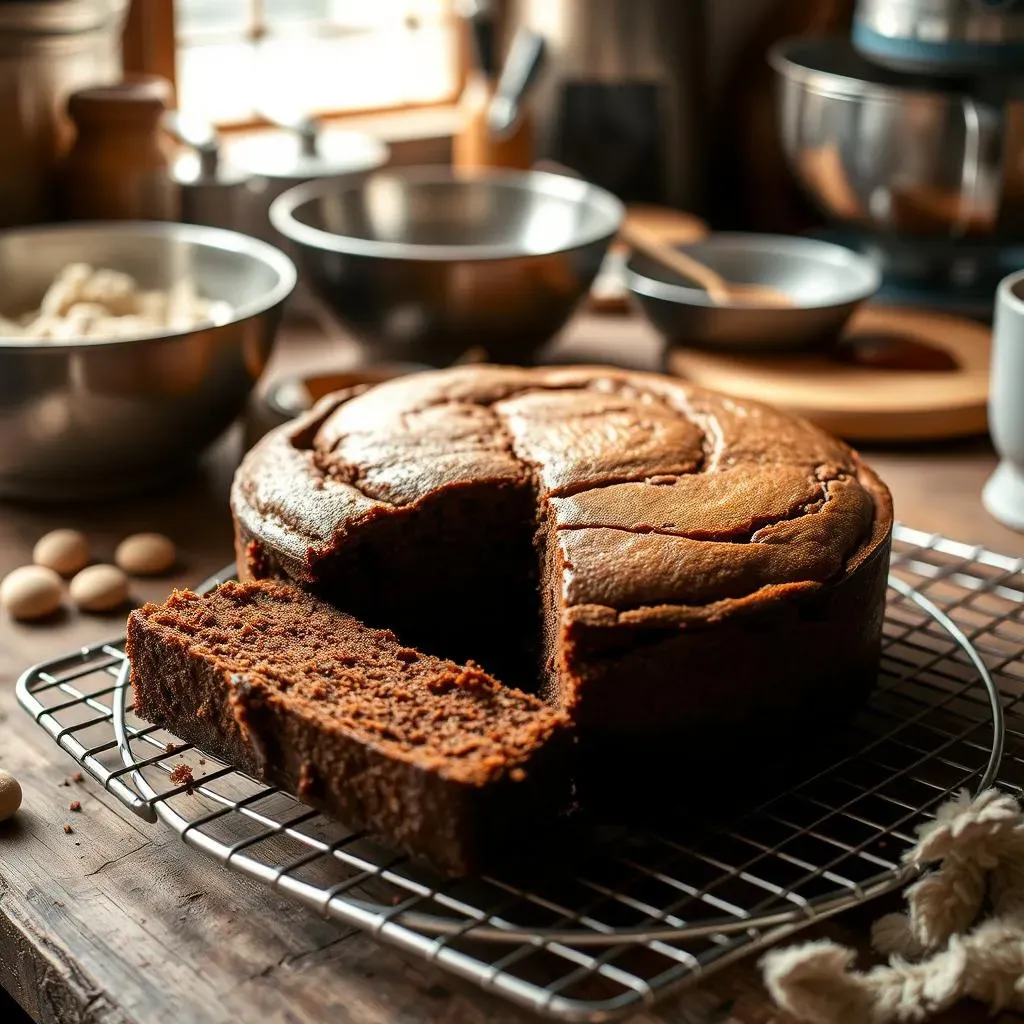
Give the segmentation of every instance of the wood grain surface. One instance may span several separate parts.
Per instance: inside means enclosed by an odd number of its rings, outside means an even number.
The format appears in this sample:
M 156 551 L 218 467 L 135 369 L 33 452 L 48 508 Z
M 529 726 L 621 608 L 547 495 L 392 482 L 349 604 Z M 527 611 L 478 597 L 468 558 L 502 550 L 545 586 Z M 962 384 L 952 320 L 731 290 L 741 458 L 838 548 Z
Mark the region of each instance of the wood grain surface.
M 990 329 L 964 317 L 891 307 L 869 305 L 857 310 L 844 332 L 842 352 L 892 360 L 889 364 L 814 354 L 785 357 L 753 357 L 680 349 L 668 356 L 669 369 L 712 389 L 728 389 L 738 396 L 773 404 L 807 418 L 840 437 L 859 443 L 932 440 L 977 434 L 986 430 L 990 351 Z M 902 358 L 910 365 L 898 365 Z
M 88 616 L 68 611 L 56 621 L 31 627 L 0 621 L 0 766 L 19 776 L 25 790 L 24 810 L 0 828 L 0 983 L 36 1020 L 50 1024 L 225 1024 L 233 1022 L 398 1024 L 515 1024 L 536 1019 L 506 1003 L 316 915 L 208 861 L 159 825 L 146 825 L 90 781 L 63 784 L 75 766 L 14 704 L 13 682 L 28 664 L 119 633 L 124 615 Z M 25 562 L 34 539 L 51 527 L 70 524 L 87 530 L 100 557 L 109 558 L 118 539 L 139 528 L 165 531 L 179 543 L 182 563 L 173 577 L 133 585 L 133 601 L 162 597 L 174 585 L 194 584 L 230 560 L 230 526 L 225 497 L 238 449 L 237 431 L 216 447 L 197 476 L 168 493 L 78 508 L 0 506 L 0 573 Z M 910 524 L 1020 555 L 1024 552 L 1022 537 L 996 525 L 980 508 L 978 490 L 995 462 L 986 442 L 944 447 L 872 453 L 872 460 L 895 490 L 898 514 Z M 695 990 L 632 1018 L 633 1024 L 782 1024 L 784 1019 L 770 1007 L 750 961 L 716 975 Z M 659 347 L 650 332 L 630 319 L 581 318 L 550 358 L 656 365 Z M 353 357 L 342 339 L 294 329 L 282 342 L 274 373 L 297 367 L 339 366 Z M 873 905 L 843 916 L 819 930 L 843 941 L 862 942 L 869 922 L 885 907 Z M 990 1019 L 980 1007 L 967 1005 L 939 1019 L 963 1024 Z M 13 1008 L 0 1000 L 0 1021 L 13 1020 Z M 72 800 L 81 801 L 81 812 L 68 810 Z

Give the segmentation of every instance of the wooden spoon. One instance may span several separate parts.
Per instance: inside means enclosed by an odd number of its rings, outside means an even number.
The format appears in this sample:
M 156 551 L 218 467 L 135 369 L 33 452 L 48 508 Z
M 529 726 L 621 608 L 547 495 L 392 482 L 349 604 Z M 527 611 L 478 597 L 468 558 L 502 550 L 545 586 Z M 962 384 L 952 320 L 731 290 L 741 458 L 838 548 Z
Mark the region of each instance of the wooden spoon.
M 671 270 L 696 283 L 705 290 L 715 305 L 751 305 L 781 307 L 791 307 L 795 305 L 793 298 L 777 289 L 766 285 L 729 282 L 714 270 L 692 256 L 666 243 L 659 237 L 627 220 L 620 230 L 620 236 L 630 247 Z

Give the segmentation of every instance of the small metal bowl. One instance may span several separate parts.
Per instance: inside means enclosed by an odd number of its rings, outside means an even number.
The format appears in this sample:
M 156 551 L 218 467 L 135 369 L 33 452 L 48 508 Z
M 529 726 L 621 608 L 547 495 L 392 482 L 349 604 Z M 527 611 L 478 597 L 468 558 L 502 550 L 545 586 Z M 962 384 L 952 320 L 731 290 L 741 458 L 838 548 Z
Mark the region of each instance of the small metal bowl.
M 380 360 L 413 361 L 444 367 L 471 348 L 481 347 L 492 361 L 528 363 L 536 349 L 558 332 L 587 292 L 623 219 L 624 207 L 612 194 L 578 179 L 540 172 L 485 170 L 465 175 L 444 167 L 380 170 L 359 181 L 321 181 L 292 188 L 272 203 L 270 218 L 276 229 L 297 245 L 305 277 L 342 324 Z
M 626 284 L 637 307 L 669 342 L 685 346 L 748 352 L 791 351 L 830 347 L 856 307 L 877 292 L 882 279 L 872 260 L 836 244 L 801 237 L 723 232 L 713 234 L 701 241 L 678 246 L 732 282 L 769 285 L 793 298 L 793 306 L 717 305 L 704 290 L 684 283 L 685 279 L 643 255 L 633 253 L 626 265 Z
M 228 322 L 211 327 L 113 340 L 35 341 L 0 339 L 0 496 L 44 500 L 92 498 L 139 489 L 181 474 L 239 413 L 269 357 L 284 302 L 294 288 L 297 273 L 289 258 L 271 246 L 235 232 L 175 223 L 101 222 L 17 229 L 0 233 L 0 312 L 12 316 L 37 307 L 48 285 L 67 264 L 79 262 L 129 273 L 143 289 L 167 288 L 188 274 L 204 297 L 226 302 L 234 313 Z

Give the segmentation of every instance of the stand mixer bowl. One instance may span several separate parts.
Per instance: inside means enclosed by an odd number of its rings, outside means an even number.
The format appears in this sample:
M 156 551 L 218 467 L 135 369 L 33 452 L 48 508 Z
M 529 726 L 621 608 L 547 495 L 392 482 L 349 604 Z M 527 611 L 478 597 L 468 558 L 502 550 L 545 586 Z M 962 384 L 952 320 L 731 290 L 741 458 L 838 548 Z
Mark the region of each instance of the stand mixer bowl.
M 984 74 L 996 69 L 1017 70 L 1024 64 L 1024 4 L 1019 0 L 858 0 L 854 20 L 852 40 L 855 47 L 869 59 L 896 69 L 926 73 Z
M 879 67 L 859 57 L 848 41 L 834 36 L 784 41 L 771 50 L 769 60 L 779 76 L 778 111 L 784 153 L 802 186 L 833 222 L 874 232 L 922 238 L 988 237 L 1019 223 L 1023 190 L 1017 161 L 1004 161 L 1004 137 L 1010 117 L 1020 117 L 1020 103 L 991 104 L 960 88 L 948 87 Z

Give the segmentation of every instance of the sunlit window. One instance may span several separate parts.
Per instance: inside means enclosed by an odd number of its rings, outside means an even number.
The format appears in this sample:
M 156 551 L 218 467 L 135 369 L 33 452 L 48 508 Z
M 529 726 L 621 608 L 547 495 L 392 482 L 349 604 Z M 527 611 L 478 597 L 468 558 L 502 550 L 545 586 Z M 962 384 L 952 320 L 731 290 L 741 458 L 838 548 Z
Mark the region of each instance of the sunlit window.
M 261 114 L 293 117 L 304 114 L 397 107 L 445 101 L 454 97 L 458 81 L 458 48 L 450 0 L 176 0 L 178 102 L 182 112 L 222 123 L 248 121 Z

